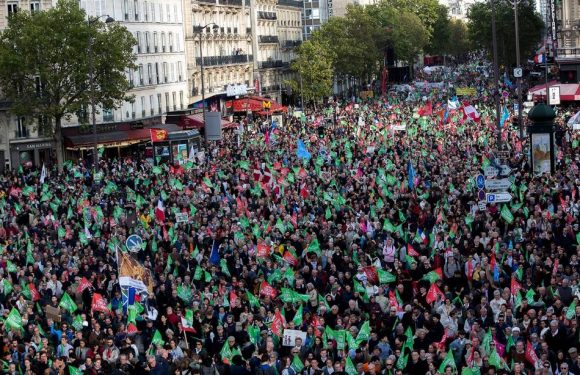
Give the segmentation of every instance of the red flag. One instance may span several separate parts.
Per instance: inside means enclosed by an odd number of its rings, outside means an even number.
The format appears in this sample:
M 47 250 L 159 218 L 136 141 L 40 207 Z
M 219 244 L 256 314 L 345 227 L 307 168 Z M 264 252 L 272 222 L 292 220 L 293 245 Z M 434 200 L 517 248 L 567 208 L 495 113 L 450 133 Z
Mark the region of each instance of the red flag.
M 126 330 L 127 334 L 134 334 L 138 332 L 138 330 L 136 326 L 132 323 L 129 323 Z
M 433 270 L 439 275 L 440 279 L 443 279 L 443 272 L 441 268 L 439 267 Z
M 375 267 L 371 266 L 368 266 L 363 268 L 363 270 L 367 277 L 368 281 L 374 284 L 377 284 L 378 282 L 378 273 Z
M 429 305 L 430 304 L 434 302 L 437 301 L 438 296 L 444 297 L 444 295 L 434 282 L 430 287 L 426 297 L 426 301 Z
M 527 361 L 534 366 L 535 366 L 539 359 L 538 359 L 537 355 L 534 350 L 530 342 L 531 341 L 527 341 L 526 349 L 525 352 L 525 356 Z
M 264 280 L 261 284 L 260 289 L 260 294 L 263 295 L 268 296 L 272 298 L 275 298 L 277 294 L 277 292 L 275 288 L 274 288 L 265 281 Z
M 230 303 L 231 307 L 232 305 L 233 307 L 238 299 L 238 297 L 234 291 L 230 291 L 229 295 Z
M 300 195 L 305 199 L 309 197 L 309 193 L 305 183 L 301 185 Z
M 281 314 L 279 310 L 276 310 L 276 312 L 273 319 L 271 327 L 272 333 L 279 337 L 281 337 L 283 332 L 284 324 L 284 318 Z
M 416 251 L 412 246 L 411 244 L 407 244 L 407 255 L 414 257 L 418 257 L 420 254 L 416 252 Z
M 91 307 L 92 310 L 95 311 L 107 313 L 111 313 L 107 306 L 107 302 L 103 296 L 97 293 L 94 293 L 93 295 Z
M 32 301 L 35 302 L 40 300 L 40 295 L 34 283 L 29 283 L 29 288 L 31 296 Z
M 298 260 L 293 254 L 288 251 L 286 251 L 283 256 L 283 259 L 291 265 L 294 266 L 298 265 Z
M 167 130 L 161 129 L 150 129 L 151 142 L 158 142 L 166 140 L 168 136 L 168 134 Z
M 427 116 L 432 115 L 433 111 L 432 102 L 428 101 L 424 106 L 419 109 L 418 114 L 421 116 Z
M 514 276 L 512 276 L 511 280 L 511 284 L 510 288 L 511 288 L 512 295 L 516 295 L 519 290 L 523 290 L 522 289 L 521 285 L 517 282 Z
M 77 288 L 76 292 L 77 294 L 81 294 L 84 290 L 92 286 L 91 284 L 86 277 L 83 277 L 80 282 Z
M 389 292 L 389 302 L 391 306 L 396 306 L 397 310 L 399 311 L 401 310 L 401 306 L 399 304 L 395 294 L 391 289 Z
M 555 276 L 557 274 L 558 270 L 559 263 L 559 259 L 555 259 L 555 260 L 553 265 L 552 276 Z
M 260 242 L 257 246 L 257 256 L 261 258 L 264 258 L 269 256 L 270 252 L 270 246 L 269 246 L 262 242 Z

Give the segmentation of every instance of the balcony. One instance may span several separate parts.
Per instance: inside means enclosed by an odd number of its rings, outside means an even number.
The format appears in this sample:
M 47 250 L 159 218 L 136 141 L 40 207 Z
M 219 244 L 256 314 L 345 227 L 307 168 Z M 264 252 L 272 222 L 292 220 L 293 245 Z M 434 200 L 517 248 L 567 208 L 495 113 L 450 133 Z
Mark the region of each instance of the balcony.
M 203 66 L 217 66 L 224 65 L 241 64 L 245 64 L 249 62 L 253 61 L 253 55 L 231 55 L 227 56 L 211 56 L 203 57 Z M 196 60 L 196 65 L 201 67 L 202 62 L 201 58 L 197 57 Z
M 568 48 L 557 48 L 556 53 L 556 60 L 560 62 L 566 62 L 579 61 L 580 59 L 580 48 L 575 47 L 572 47 Z
M 265 69 L 278 68 L 283 66 L 283 62 L 280 60 L 272 61 L 274 60 L 270 61 L 263 61 L 258 64 L 260 69 Z
M 278 43 L 279 41 L 279 40 L 278 36 L 270 35 L 262 35 L 260 36 L 259 37 L 259 43 L 264 43 L 262 44 L 271 43 Z
M 287 40 L 286 42 L 285 40 L 282 46 L 284 48 L 292 48 L 297 47 L 301 45 L 302 41 L 298 40 Z
M 244 0 L 197 0 L 197 2 L 206 5 L 216 5 L 235 6 L 242 6 L 244 2 Z
M 271 12 L 259 11 L 258 14 L 258 19 L 265 20 L 277 20 L 277 16 L 275 12 Z
M 302 1 L 288 0 L 278 0 L 278 5 L 283 6 L 295 7 L 303 9 L 303 3 Z
M 265 92 L 278 92 L 280 90 L 280 86 L 279 84 L 275 84 L 273 85 L 267 86 L 262 88 L 262 91 Z

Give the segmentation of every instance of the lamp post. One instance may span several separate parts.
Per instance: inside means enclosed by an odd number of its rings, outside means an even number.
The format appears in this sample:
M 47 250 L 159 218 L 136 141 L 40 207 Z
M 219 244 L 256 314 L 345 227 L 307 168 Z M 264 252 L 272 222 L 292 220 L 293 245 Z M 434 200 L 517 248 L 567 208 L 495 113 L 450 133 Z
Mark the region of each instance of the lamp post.
M 490 0 L 491 5 L 492 27 L 493 60 L 494 78 L 496 91 L 494 96 L 496 109 L 496 120 L 498 133 L 497 140 L 497 145 L 498 151 L 501 147 L 501 125 L 500 121 L 499 83 L 498 53 L 497 52 L 497 33 L 496 28 L 495 5 L 495 0 Z
M 216 23 L 209 23 L 204 26 L 194 26 L 193 30 L 195 34 L 199 35 L 199 49 L 200 53 L 201 85 L 202 107 L 202 113 L 204 125 L 205 127 L 206 119 L 206 107 L 205 98 L 204 75 L 204 66 L 203 57 L 202 42 L 202 38 L 203 30 L 211 26 L 214 31 L 220 28 Z
M 94 36 L 91 32 L 88 47 L 89 69 L 89 79 L 91 95 L 91 105 L 93 132 L 93 139 L 94 143 L 93 148 L 93 170 L 94 168 L 93 179 L 98 171 L 99 158 L 98 151 L 97 126 L 96 121 L 96 105 L 95 90 L 94 71 L 93 50 Z M 108 15 L 101 15 L 103 16 L 89 17 L 87 22 L 89 27 L 98 22 L 101 18 L 106 17 L 105 23 L 108 24 L 116 21 Z
M 508 0 L 511 5 L 513 6 L 514 10 L 515 34 L 516 58 L 516 62 L 517 68 L 520 68 L 520 54 L 519 31 L 518 6 L 521 0 Z M 519 134 L 520 140 L 523 139 L 523 134 L 522 111 L 522 94 L 521 90 L 522 82 L 522 78 L 517 76 L 517 83 L 518 105 L 518 120 Z

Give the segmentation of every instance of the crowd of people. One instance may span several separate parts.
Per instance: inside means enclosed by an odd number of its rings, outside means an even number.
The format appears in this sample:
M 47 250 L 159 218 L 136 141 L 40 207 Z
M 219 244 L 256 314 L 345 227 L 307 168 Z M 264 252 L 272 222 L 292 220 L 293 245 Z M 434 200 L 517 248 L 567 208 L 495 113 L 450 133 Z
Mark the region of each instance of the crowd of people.
M 429 85 L 429 76 L 413 82 L 408 88 L 372 98 L 339 100 L 289 116 L 274 126 L 245 120 L 243 135 L 226 133 L 223 142 L 207 145 L 203 157 L 177 165 L 153 166 L 141 158 L 101 159 L 99 181 L 94 181 L 92 168 L 82 160 L 45 172 L 33 169 L 13 170 L 0 177 L 0 295 L 1 367 L 4 374 L 201 374 L 205 375 L 456 374 L 580 374 L 579 290 L 580 212 L 579 133 L 566 129 L 559 139 L 555 174 L 534 175 L 528 159 L 529 144 L 507 120 L 498 136 L 488 65 L 472 64 L 448 69 L 443 85 Z M 475 177 L 501 161 L 512 169 L 509 175 L 511 202 L 480 206 Z M 127 254 L 151 271 L 153 290 L 147 295 L 129 296 L 119 283 L 119 257 Z M 476 88 L 476 93 L 451 106 L 452 86 Z M 125 239 L 135 233 L 145 241 L 140 251 L 126 253 Z M 557 122 L 564 125 L 566 109 L 559 111 Z M 477 109 L 478 116 L 466 115 L 466 106 Z

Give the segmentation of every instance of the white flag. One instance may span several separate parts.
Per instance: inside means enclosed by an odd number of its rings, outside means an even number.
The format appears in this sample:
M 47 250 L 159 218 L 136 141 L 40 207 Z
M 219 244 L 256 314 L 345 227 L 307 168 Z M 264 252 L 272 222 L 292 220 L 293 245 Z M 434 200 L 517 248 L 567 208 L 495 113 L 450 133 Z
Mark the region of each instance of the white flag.
M 40 183 L 43 185 L 47 175 L 46 169 L 44 163 L 43 164 L 40 177 Z

